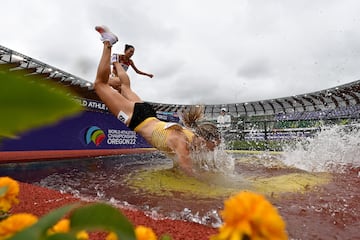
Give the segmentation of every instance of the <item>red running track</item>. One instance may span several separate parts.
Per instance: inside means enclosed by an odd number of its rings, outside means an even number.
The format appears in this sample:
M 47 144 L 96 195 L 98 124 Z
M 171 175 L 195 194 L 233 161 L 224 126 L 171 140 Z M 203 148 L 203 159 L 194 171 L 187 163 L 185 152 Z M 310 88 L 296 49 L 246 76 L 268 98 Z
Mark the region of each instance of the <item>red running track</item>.
M 140 211 L 125 209 L 119 209 L 133 224 L 134 226 L 143 225 L 152 228 L 157 235 L 159 237 L 165 234 L 170 235 L 173 240 L 196 240 L 209 239 L 211 235 L 216 234 L 217 230 L 203 225 L 177 220 L 158 220 L 150 218 Z M 40 217 L 59 207 L 72 203 L 79 202 L 86 204 L 86 202 L 82 202 L 80 199 L 76 198 L 69 194 L 63 194 L 56 191 L 25 183 L 20 183 L 20 193 L 19 197 L 20 203 L 12 208 L 12 213 L 31 213 L 39 217 Z M 106 234 L 102 232 L 90 233 L 90 240 L 101 240 L 105 239 Z

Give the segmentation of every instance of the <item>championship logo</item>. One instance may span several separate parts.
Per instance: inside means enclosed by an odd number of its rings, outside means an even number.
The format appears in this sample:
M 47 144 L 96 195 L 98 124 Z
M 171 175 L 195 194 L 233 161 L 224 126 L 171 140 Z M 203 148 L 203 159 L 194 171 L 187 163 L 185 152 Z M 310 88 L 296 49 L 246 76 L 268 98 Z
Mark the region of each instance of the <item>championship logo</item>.
M 87 144 L 91 144 L 89 143 L 92 142 L 97 146 L 99 146 L 103 140 L 104 140 L 106 136 L 103 130 L 96 126 L 92 126 L 88 128 L 85 134 L 85 139 Z

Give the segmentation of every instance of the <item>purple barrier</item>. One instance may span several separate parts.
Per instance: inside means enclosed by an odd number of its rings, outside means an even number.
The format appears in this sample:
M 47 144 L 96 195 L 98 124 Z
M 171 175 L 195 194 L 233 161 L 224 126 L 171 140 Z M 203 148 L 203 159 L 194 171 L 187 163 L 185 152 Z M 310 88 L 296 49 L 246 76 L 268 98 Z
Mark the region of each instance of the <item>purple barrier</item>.
M 23 151 L 46 150 L 73 150 L 96 149 L 119 149 L 142 148 L 147 148 L 151 147 L 143 138 L 128 128 L 111 114 L 105 112 L 85 111 L 76 117 L 65 119 L 54 125 L 31 130 L 21 135 L 16 139 L 3 139 L 0 145 L 0 151 Z

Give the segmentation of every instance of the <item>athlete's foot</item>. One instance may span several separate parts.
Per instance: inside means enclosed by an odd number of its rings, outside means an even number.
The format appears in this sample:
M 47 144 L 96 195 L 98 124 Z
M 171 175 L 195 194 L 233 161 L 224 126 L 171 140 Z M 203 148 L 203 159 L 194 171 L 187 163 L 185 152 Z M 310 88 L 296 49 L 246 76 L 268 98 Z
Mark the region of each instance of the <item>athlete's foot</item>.
M 96 25 L 95 30 L 100 33 L 101 37 L 101 41 L 104 42 L 109 42 L 111 46 L 117 42 L 118 41 L 118 37 L 113 33 L 105 26 L 97 26 Z

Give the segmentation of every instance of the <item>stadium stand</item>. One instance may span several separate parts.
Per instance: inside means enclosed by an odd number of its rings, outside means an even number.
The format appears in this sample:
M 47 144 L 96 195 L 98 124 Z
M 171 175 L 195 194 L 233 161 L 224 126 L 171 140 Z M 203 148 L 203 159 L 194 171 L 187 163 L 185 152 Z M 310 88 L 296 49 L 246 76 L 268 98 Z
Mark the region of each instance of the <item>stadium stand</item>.
M 232 127 L 230 131 L 234 132 L 247 130 L 245 122 L 262 121 L 274 122 L 283 121 L 302 121 L 349 118 L 358 118 L 360 115 L 360 80 L 332 88 L 310 93 L 299 95 L 280 98 L 248 102 L 223 104 L 205 105 L 205 117 L 209 120 L 214 121 L 219 114 L 222 108 L 226 108 L 232 117 Z M 53 81 L 68 87 L 82 98 L 99 101 L 98 97 L 94 91 L 92 83 L 52 66 L 7 48 L 0 45 L 0 64 L 7 66 L 8 70 L 13 71 L 19 70 L 23 71 L 25 75 L 30 74 L 36 74 L 42 77 L 46 81 Z M 190 105 L 170 104 L 163 103 L 149 102 L 157 111 L 160 118 L 170 121 L 179 121 L 177 114 L 179 110 L 190 107 Z

